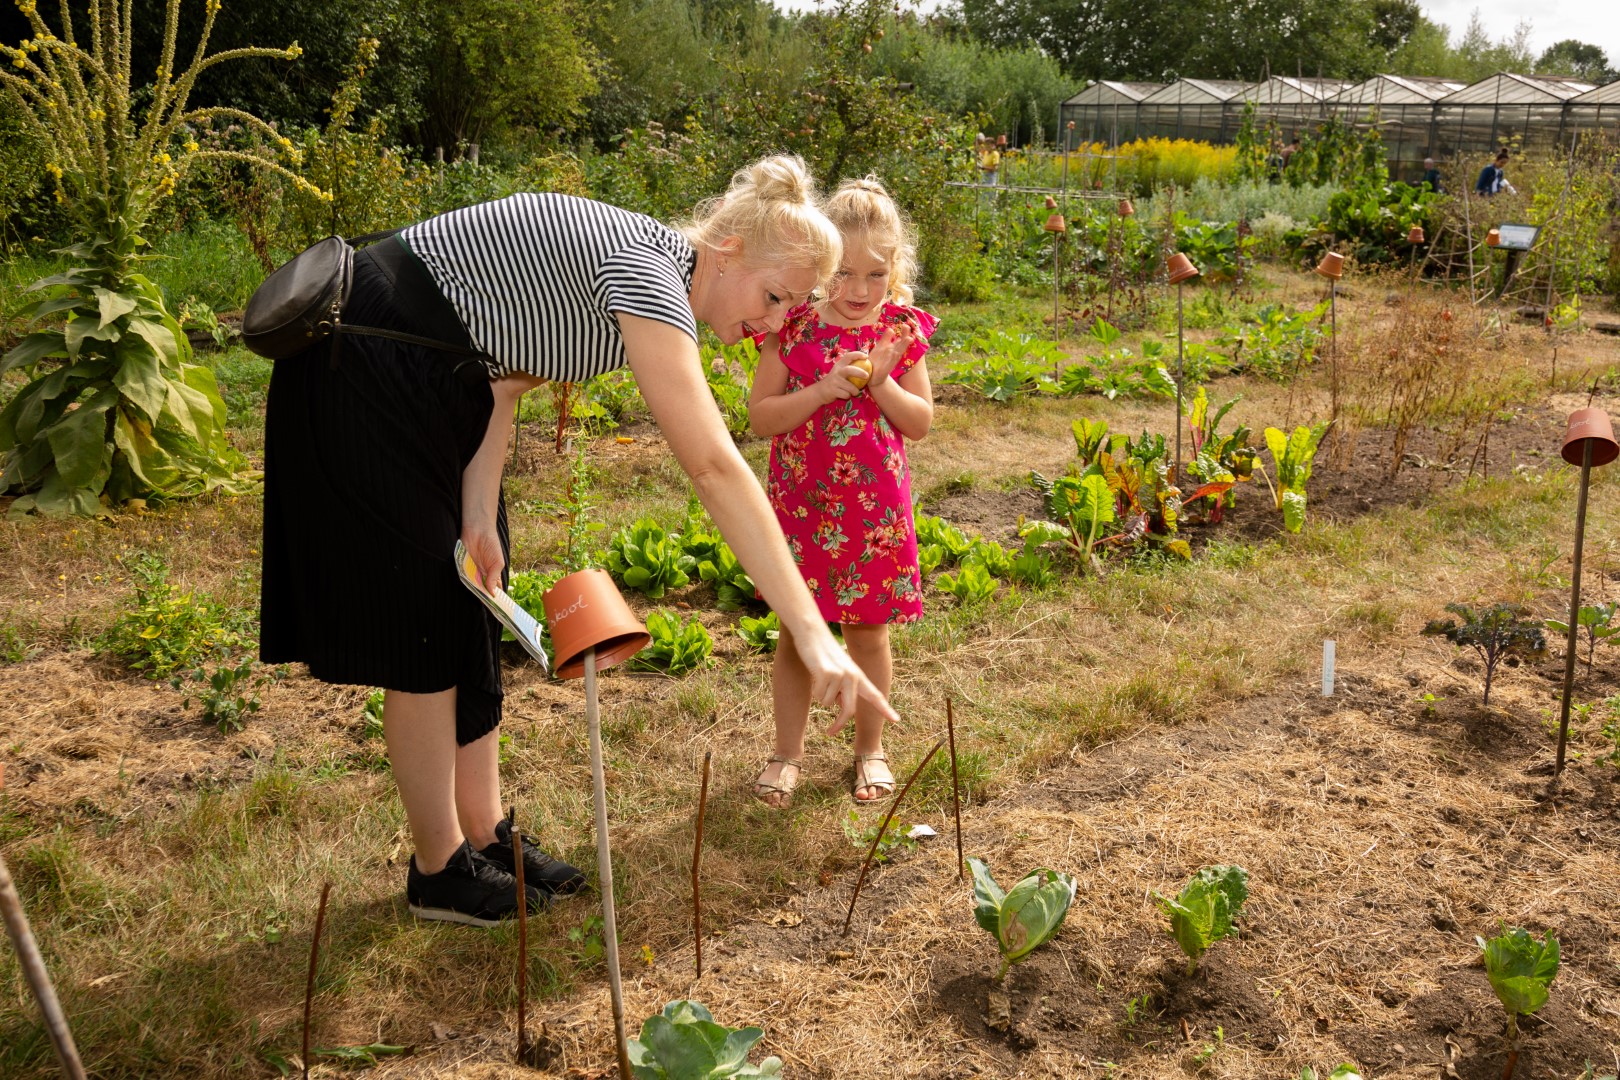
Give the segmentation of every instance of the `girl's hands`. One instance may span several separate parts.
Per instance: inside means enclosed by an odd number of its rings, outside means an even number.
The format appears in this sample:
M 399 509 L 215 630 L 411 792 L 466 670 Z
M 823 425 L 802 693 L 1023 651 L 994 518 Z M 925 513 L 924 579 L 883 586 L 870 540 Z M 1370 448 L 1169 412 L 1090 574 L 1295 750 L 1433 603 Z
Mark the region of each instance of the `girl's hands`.
M 870 352 L 871 368 L 870 385 L 874 386 L 882 383 L 912 348 L 916 335 L 915 328 L 909 319 L 888 328 Z
M 841 350 L 834 356 L 834 368 L 820 379 L 817 385 L 821 388 L 826 403 L 850 399 L 866 385 L 870 375 L 869 363 L 857 364 L 857 361 L 868 361 L 868 354 L 858 350 Z

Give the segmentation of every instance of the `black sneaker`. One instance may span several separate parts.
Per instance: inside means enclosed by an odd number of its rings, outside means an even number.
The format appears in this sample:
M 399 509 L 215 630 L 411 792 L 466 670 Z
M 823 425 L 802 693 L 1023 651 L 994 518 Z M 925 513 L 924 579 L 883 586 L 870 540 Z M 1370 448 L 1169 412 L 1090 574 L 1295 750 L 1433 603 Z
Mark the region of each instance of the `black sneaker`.
M 418 868 L 413 854 L 407 876 L 407 899 L 410 912 L 420 919 L 452 922 L 483 927 L 492 927 L 517 914 L 516 882 L 513 876 L 473 850 L 466 840 L 453 854 L 442 871 L 425 875 Z M 537 889 L 525 883 L 530 912 L 537 912 L 545 908 L 549 899 Z
M 569 895 L 583 888 L 586 882 L 584 874 L 572 865 L 550 856 L 524 837 L 522 841 L 525 886 L 536 887 L 551 895 Z M 514 826 L 515 811 L 509 811 L 508 817 L 497 823 L 495 828 L 496 842 L 482 849 L 479 854 L 497 865 L 508 874 L 515 874 L 516 869 L 511 840 Z

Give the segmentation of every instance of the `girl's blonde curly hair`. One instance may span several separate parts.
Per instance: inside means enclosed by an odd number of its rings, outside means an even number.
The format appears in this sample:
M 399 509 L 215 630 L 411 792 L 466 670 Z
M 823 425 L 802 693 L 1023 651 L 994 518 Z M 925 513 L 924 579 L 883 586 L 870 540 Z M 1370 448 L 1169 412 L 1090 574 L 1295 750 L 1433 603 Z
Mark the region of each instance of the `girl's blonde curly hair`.
M 873 174 L 862 178 L 845 180 L 825 203 L 825 212 L 849 246 L 862 245 L 875 257 L 889 264 L 888 299 L 895 303 L 909 306 L 913 299 L 912 283 L 916 273 L 916 246 L 914 230 L 879 179 Z
M 843 257 L 840 233 L 823 212 L 814 180 L 801 157 L 783 154 L 766 157 L 735 172 L 726 194 L 706 200 L 695 209 L 692 219 L 677 226 L 694 246 L 717 250 L 729 237 L 738 237 L 742 246 L 738 257 L 745 265 L 810 267 L 816 269 L 819 282 L 830 280 Z

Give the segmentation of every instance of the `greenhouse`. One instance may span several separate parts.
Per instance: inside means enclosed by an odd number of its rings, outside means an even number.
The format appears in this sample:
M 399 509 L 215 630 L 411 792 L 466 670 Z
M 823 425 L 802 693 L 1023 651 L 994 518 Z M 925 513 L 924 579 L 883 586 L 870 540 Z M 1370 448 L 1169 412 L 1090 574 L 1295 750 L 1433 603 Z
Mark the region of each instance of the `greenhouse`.
M 1294 129 L 1333 115 L 1360 125 L 1374 124 L 1382 131 L 1392 167 L 1404 175 L 1427 157 L 1442 159 L 1483 154 L 1502 144 L 1544 150 L 1565 146 L 1577 131 L 1620 130 L 1620 81 L 1597 87 L 1562 77 L 1500 73 L 1470 85 L 1438 78 L 1381 74 L 1357 84 L 1328 80 L 1275 77 L 1254 84 L 1185 78 L 1166 86 L 1121 82 L 1096 82 L 1062 104 L 1060 121 L 1074 123 L 1077 138 L 1116 143 L 1140 137 L 1189 138 L 1224 144 L 1235 141 L 1245 108 L 1252 103 L 1258 116 L 1273 118 L 1285 139 Z

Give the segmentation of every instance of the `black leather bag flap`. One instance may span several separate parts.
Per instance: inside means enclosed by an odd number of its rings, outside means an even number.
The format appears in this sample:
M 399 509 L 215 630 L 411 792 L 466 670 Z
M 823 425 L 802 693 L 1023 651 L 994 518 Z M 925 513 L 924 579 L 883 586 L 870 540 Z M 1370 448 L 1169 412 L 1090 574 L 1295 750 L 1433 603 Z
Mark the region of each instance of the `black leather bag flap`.
M 352 282 L 354 250 L 344 238 L 331 235 L 308 248 L 269 275 L 251 297 L 244 314 L 241 330 L 245 346 L 259 355 L 278 360 L 293 356 L 331 333 L 338 322 Z

